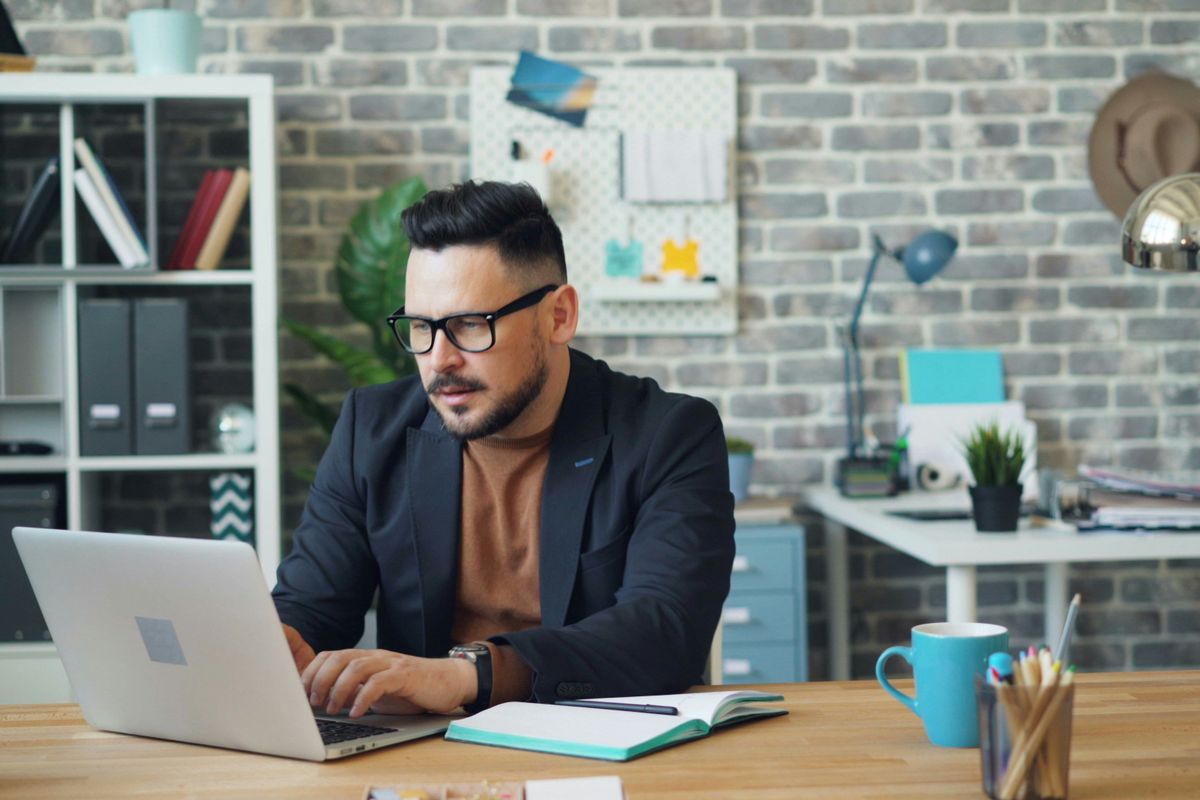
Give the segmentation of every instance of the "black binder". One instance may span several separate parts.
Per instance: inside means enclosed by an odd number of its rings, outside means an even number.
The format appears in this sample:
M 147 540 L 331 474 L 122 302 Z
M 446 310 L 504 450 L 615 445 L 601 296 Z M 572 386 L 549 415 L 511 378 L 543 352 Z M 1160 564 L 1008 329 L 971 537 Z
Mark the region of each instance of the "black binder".
M 138 299 L 134 303 L 133 351 L 134 355 L 134 407 L 136 411 L 135 452 L 140 455 L 155 454 L 180 454 L 190 451 L 188 311 L 187 301 L 179 298 Z
M 133 451 L 131 412 L 130 303 L 120 299 L 87 299 L 79 303 L 80 454 L 86 456 L 130 455 Z
M 45 165 L 35 181 L 25 200 L 0 254 L 0 263 L 18 263 L 24 260 L 54 216 L 59 207 L 60 178 L 58 157 L 52 157 Z
M 50 636 L 22 563 L 16 551 L 11 532 L 17 526 L 56 528 L 65 528 L 65 506 L 64 477 L 60 475 L 0 475 L 0 642 L 37 642 L 50 640 Z

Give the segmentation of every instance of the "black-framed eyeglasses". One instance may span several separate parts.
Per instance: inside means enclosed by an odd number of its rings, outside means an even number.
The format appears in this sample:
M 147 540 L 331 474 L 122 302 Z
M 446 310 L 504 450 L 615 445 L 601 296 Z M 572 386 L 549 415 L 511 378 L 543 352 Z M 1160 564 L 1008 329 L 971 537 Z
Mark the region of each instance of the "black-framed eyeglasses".
M 560 286 L 551 283 L 524 295 L 494 312 L 466 312 L 451 315 L 438 319 L 404 314 L 403 306 L 387 318 L 387 322 L 398 342 L 407 352 L 417 355 L 427 353 L 432 349 L 437 331 L 443 330 L 452 344 L 461 350 L 474 353 L 483 352 L 495 345 L 495 323 L 499 318 L 535 305 Z

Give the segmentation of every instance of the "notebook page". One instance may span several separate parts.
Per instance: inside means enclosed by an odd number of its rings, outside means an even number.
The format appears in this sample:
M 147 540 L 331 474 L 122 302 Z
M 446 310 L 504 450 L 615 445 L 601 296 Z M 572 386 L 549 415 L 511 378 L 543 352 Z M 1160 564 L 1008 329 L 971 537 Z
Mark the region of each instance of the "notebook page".
M 752 690 L 720 692 L 703 692 L 683 694 L 604 698 L 596 698 L 600 702 L 614 702 L 671 706 L 678 709 L 680 717 L 701 720 L 710 726 L 721 717 L 727 715 L 722 713 L 724 707 L 737 702 L 756 701 L 782 701 L 782 696 Z M 762 713 L 761 710 L 743 713 Z
M 688 727 L 688 721 L 675 716 L 530 703 L 509 702 L 485 710 L 471 717 L 456 721 L 454 727 L 512 737 L 575 743 L 586 747 L 628 749 L 665 734 L 681 726 Z

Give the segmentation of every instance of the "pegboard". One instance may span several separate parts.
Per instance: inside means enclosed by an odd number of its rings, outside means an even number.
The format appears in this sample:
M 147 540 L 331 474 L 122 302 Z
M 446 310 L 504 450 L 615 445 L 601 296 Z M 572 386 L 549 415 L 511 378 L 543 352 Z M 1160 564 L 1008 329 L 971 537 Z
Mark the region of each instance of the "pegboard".
M 523 178 L 510 153 L 514 140 L 534 159 L 552 149 L 548 174 L 552 212 L 563 233 L 569 279 L 581 294 L 580 335 L 661 334 L 728 334 L 736 331 L 737 322 L 736 87 L 735 72 L 725 68 L 590 68 L 585 71 L 599 79 L 594 102 L 582 129 L 506 101 L 513 69 L 504 67 L 472 68 L 470 87 L 470 166 L 473 179 L 513 181 Z M 632 129 L 717 130 L 728 136 L 727 189 L 725 202 L 687 203 L 629 203 L 621 199 L 621 132 Z M 717 277 L 716 284 L 639 284 L 612 280 L 605 273 L 605 245 L 611 238 L 625 244 L 632 228 L 633 238 L 643 243 L 645 264 L 660 264 L 664 239 L 682 242 L 686 234 L 699 242 L 700 273 Z

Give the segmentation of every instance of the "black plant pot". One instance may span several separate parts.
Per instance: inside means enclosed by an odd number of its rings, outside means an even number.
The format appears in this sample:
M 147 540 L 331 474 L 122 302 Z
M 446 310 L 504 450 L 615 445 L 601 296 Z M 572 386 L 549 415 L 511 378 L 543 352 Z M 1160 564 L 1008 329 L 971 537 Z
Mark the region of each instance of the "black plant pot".
M 1022 488 L 1020 484 L 1003 486 L 971 486 L 969 490 L 972 500 L 974 520 L 978 532 L 1013 532 L 1017 530 L 1020 511 Z

